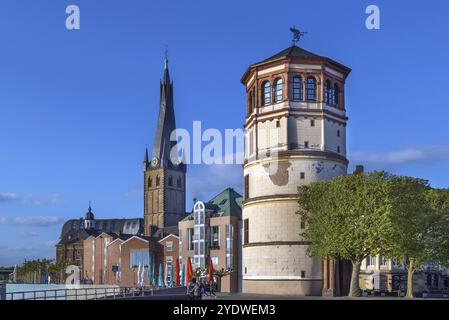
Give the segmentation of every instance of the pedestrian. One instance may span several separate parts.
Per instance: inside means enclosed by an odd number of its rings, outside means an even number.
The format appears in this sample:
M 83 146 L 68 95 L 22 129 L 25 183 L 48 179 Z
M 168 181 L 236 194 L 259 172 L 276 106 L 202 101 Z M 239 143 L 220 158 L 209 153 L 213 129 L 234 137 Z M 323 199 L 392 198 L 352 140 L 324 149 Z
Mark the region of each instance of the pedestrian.
M 210 295 L 212 298 L 212 294 L 216 299 L 215 286 L 215 280 L 214 280 L 210 282 Z
M 197 282 L 195 282 L 194 287 L 194 299 L 196 300 L 200 300 L 201 298 L 201 291 L 200 284 Z
M 187 293 L 190 299 L 194 299 L 194 289 L 196 281 L 196 280 L 197 279 L 193 278 L 189 281 L 187 288 Z
M 200 284 L 200 298 L 201 300 L 204 294 L 205 296 L 206 287 L 203 279 L 202 281 L 201 279 Z

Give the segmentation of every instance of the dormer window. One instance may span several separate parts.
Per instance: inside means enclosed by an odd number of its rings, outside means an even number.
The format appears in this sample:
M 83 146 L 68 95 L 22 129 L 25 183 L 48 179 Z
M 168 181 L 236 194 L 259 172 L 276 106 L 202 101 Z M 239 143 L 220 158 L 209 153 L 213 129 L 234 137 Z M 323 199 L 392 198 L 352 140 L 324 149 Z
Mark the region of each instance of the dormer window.
M 283 79 L 281 78 L 277 78 L 274 83 L 275 101 L 277 103 L 281 102 L 283 99 Z
M 267 81 L 263 83 L 262 88 L 263 88 L 262 92 L 264 104 L 265 106 L 271 104 L 271 85 L 269 81 Z

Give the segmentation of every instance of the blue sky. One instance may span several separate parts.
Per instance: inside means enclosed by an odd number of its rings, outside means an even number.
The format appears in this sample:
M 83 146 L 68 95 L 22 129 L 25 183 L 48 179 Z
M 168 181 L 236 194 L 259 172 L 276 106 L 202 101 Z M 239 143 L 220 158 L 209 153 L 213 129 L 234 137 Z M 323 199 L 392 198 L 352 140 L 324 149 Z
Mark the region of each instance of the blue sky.
M 0 265 L 19 263 L 25 258 L 54 257 L 54 245 L 58 239 L 62 220 L 83 216 L 91 199 L 96 217 L 141 217 L 143 213 L 142 186 L 142 162 L 145 146 L 152 143 L 158 110 L 160 79 L 162 75 L 164 44 L 169 44 L 170 68 L 175 87 L 175 108 L 178 127 L 191 129 L 193 120 L 201 120 L 204 128 L 241 128 L 244 120 L 245 96 L 240 79 L 248 65 L 268 57 L 290 45 L 290 27 L 294 25 L 309 32 L 300 45 L 310 51 L 332 58 L 354 69 L 347 82 L 348 154 L 352 166 L 362 162 L 370 169 L 380 169 L 429 179 L 435 187 L 449 187 L 448 70 L 449 44 L 445 36 L 449 26 L 447 1 L 349 1 L 240 1 L 50 0 L 0 0 Z M 229 185 L 241 190 L 241 168 L 237 166 L 208 167 L 196 165 L 188 167 L 187 204 L 190 211 L 193 196 L 207 200 Z M 65 28 L 65 8 L 70 4 L 79 5 L 81 12 L 81 30 L 69 31 Z M 381 12 L 381 30 L 367 30 L 365 8 L 370 4 L 379 5 Z

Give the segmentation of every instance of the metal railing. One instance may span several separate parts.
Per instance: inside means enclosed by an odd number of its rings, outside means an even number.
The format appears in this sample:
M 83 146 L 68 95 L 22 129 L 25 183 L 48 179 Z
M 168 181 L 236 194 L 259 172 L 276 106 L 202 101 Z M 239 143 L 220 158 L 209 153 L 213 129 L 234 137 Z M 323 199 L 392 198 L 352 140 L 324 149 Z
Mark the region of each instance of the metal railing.
M 85 300 L 108 299 L 112 299 L 145 296 L 153 296 L 154 292 L 153 288 L 120 287 L 93 287 L 91 288 L 87 287 L 85 288 L 76 288 L 54 289 L 17 292 L 12 292 L 6 293 L 6 300 Z

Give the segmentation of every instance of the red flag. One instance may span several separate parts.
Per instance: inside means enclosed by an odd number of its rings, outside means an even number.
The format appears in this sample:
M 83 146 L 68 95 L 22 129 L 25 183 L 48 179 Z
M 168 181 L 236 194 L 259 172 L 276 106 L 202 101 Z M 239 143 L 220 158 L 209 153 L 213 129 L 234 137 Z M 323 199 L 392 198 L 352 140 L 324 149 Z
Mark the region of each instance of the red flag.
M 211 258 L 210 257 L 209 267 L 208 282 L 211 283 L 213 282 L 213 263 Z
M 179 258 L 176 259 L 175 269 L 175 273 L 174 277 L 175 285 L 176 287 L 180 286 L 180 279 L 179 272 L 180 274 Z
M 193 276 L 193 271 L 190 257 L 189 256 L 187 260 L 187 264 L 186 281 L 186 285 L 188 285 Z

